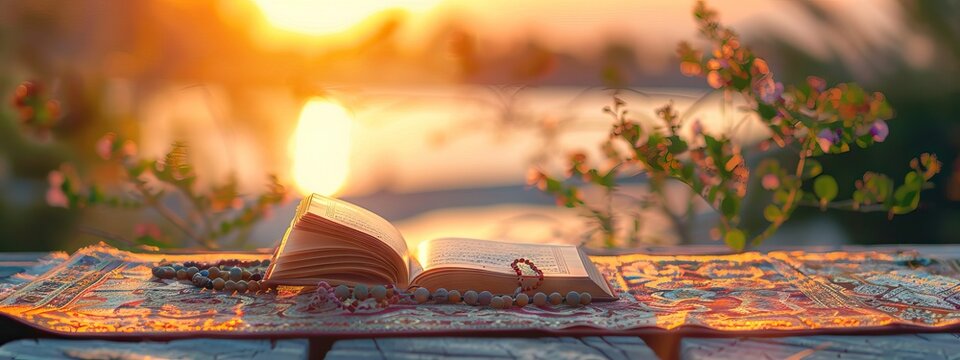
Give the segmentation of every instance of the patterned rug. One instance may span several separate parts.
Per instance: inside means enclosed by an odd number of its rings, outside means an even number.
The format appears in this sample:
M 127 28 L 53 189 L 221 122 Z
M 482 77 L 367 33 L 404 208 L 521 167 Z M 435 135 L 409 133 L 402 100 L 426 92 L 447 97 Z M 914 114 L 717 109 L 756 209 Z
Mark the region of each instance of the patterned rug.
M 350 314 L 330 306 L 310 306 L 310 295 L 288 290 L 277 293 L 234 295 L 198 289 L 188 283 L 151 279 L 151 267 L 160 261 L 209 261 L 222 258 L 257 259 L 267 255 L 232 254 L 170 255 L 135 254 L 100 245 L 81 249 L 61 265 L 0 298 L 0 313 L 48 332 L 89 336 L 184 337 L 202 333 L 206 336 L 262 336 L 455 334 L 530 331 L 565 334 L 622 334 L 649 331 L 716 331 L 734 334 L 777 331 L 823 331 L 905 329 L 943 329 L 960 323 L 960 272 L 954 260 L 919 257 L 916 253 L 840 252 L 822 253 L 778 252 L 712 256 L 659 256 L 639 254 L 591 257 L 612 285 L 620 291 L 620 300 L 575 308 L 564 306 L 541 308 L 533 306 L 501 310 L 461 305 L 395 305 L 384 310 Z

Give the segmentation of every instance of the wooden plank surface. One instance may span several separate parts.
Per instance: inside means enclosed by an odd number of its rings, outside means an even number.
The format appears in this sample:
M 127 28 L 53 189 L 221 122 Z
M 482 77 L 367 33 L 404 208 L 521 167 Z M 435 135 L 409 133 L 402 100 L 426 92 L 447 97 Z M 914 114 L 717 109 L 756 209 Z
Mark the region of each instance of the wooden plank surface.
M 119 342 L 95 340 L 30 339 L 10 342 L 0 347 L 0 358 L 5 359 L 177 359 L 231 359 L 298 360 L 308 358 L 308 341 L 304 339 L 294 340 L 238 340 L 216 339 L 194 339 L 165 342 Z
M 741 360 L 749 358 L 788 359 L 930 359 L 960 359 L 960 334 L 942 333 L 924 333 L 918 334 L 863 336 L 802 336 L 771 338 L 712 338 L 708 339 L 696 338 L 686 338 L 681 341 L 681 359 L 722 359 Z
M 331 350 L 326 354 L 326 359 L 469 359 L 475 358 L 522 359 L 658 359 L 652 350 L 638 337 L 587 337 L 583 338 L 561 337 L 531 338 L 482 338 L 437 337 L 433 338 L 398 338 L 343 340 L 334 343 Z

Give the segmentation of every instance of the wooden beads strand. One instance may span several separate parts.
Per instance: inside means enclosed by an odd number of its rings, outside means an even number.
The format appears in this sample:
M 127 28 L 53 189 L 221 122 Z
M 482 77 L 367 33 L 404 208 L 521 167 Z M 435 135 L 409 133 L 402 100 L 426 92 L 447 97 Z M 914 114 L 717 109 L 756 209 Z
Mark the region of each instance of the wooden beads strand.
M 363 309 L 375 309 L 384 308 L 392 304 L 424 304 L 431 300 L 435 304 L 449 303 L 454 304 L 464 303 L 470 305 L 489 306 L 496 309 L 507 309 L 514 306 L 523 307 L 532 303 L 537 306 L 558 305 L 565 303 L 570 306 L 589 305 L 592 301 L 592 295 L 586 292 L 580 293 L 571 290 L 565 297 L 556 291 L 548 295 L 538 291 L 532 298 L 524 292 L 539 288 L 544 280 L 544 273 L 529 259 L 519 258 L 512 261 L 510 265 L 517 276 L 517 288 L 513 296 L 505 295 L 495 296 L 489 291 L 476 292 L 472 289 L 461 294 L 458 290 L 447 290 L 441 287 L 432 293 L 426 288 L 420 287 L 409 293 L 398 292 L 393 285 L 384 286 L 380 285 L 369 288 L 364 285 L 358 285 L 353 288 L 341 284 L 335 288 L 323 281 L 319 282 L 312 301 L 314 305 L 335 304 L 338 308 L 351 312 Z M 536 282 L 532 285 L 524 286 L 525 275 L 520 267 L 521 263 L 527 266 L 533 271 Z
M 440 288 L 431 293 L 427 288 L 419 287 L 408 293 L 403 292 L 392 285 L 379 285 L 371 287 L 360 285 L 351 288 L 345 285 L 334 287 L 323 281 L 319 282 L 311 301 L 311 305 L 333 304 L 338 308 L 352 313 L 358 311 L 382 309 L 394 304 L 424 304 L 432 301 L 435 304 L 465 304 L 475 306 L 488 306 L 495 309 L 506 309 L 531 305 L 542 307 L 559 305 L 578 306 L 589 305 L 592 301 L 592 295 L 587 292 L 578 293 L 574 291 L 569 292 L 564 296 L 557 292 L 546 294 L 539 291 L 531 297 L 524 292 L 534 290 L 540 287 L 544 280 L 544 273 L 530 259 L 520 258 L 514 260 L 510 265 L 517 276 L 517 289 L 513 295 L 494 295 L 490 292 L 469 290 L 464 292 Z M 264 272 L 270 264 L 269 260 L 244 261 L 233 259 L 218 261 L 214 263 L 203 263 L 190 261 L 182 263 L 162 264 L 153 268 L 151 273 L 159 279 L 191 280 L 196 287 L 232 293 L 258 292 L 265 289 L 261 283 Z M 535 276 L 525 276 L 519 265 L 527 265 L 533 272 Z M 536 279 L 535 284 L 524 286 L 524 280 L 532 277 Z
M 394 304 L 405 304 L 409 305 L 430 303 L 437 304 L 465 304 L 475 306 L 488 306 L 495 309 L 508 309 L 514 307 L 524 307 L 531 304 L 540 307 L 555 306 L 563 304 L 575 307 L 589 305 L 592 301 L 591 293 L 570 291 L 564 296 L 556 291 L 548 295 L 542 292 L 536 293 L 532 298 L 523 292 L 514 296 L 506 295 L 495 296 L 490 291 L 483 291 L 479 292 L 472 290 L 467 291 L 462 294 L 457 290 L 447 290 L 441 287 L 432 293 L 426 288 L 420 286 L 412 292 L 406 293 L 399 291 L 391 285 L 378 285 L 369 289 L 364 285 L 358 285 L 352 289 L 344 285 L 333 287 L 322 280 L 317 286 L 313 299 L 314 305 L 335 304 L 338 308 L 351 312 L 363 310 L 382 309 Z
M 265 269 L 271 264 L 269 260 L 244 261 L 232 259 L 230 260 L 223 260 L 213 263 L 202 263 L 190 261 L 182 263 L 162 264 L 153 268 L 152 273 L 156 278 L 162 279 L 190 280 L 196 287 L 220 291 L 222 290 L 233 293 L 257 292 L 264 289 L 261 282 Z

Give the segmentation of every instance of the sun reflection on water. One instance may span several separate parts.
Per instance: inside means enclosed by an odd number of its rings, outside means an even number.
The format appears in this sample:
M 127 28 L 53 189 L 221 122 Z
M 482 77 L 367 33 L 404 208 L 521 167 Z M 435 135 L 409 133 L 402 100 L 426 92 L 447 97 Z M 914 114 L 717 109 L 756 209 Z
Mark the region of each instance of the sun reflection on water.
M 293 163 L 292 174 L 298 190 L 303 194 L 317 193 L 325 195 L 332 195 L 338 192 L 345 183 L 349 173 L 350 160 L 352 117 L 344 107 L 332 100 L 320 98 L 312 98 L 304 106 L 300 115 L 298 124 L 289 142 L 289 149 Z

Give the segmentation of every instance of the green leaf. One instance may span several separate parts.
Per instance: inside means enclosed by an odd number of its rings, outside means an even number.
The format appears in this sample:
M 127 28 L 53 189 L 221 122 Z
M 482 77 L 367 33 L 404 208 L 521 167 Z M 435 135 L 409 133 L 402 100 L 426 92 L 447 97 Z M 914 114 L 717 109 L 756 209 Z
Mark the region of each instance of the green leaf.
M 683 139 L 676 135 L 674 135 L 667 138 L 670 142 L 670 145 L 668 145 L 668 151 L 674 155 L 678 155 L 684 152 L 688 149 L 688 145 Z
M 90 187 L 87 199 L 88 204 L 96 204 L 105 199 L 105 195 L 98 185 L 94 185 Z
M 135 178 L 140 176 L 142 174 L 148 169 L 152 167 L 152 162 L 144 160 L 140 160 L 128 168 L 128 171 L 131 177 Z
M 857 190 L 853 192 L 852 196 L 852 200 L 853 200 L 855 204 L 855 208 L 859 206 L 861 204 L 865 203 L 867 196 L 865 192 L 861 190 Z
M 719 193 L 719 188 L 715 186 L 709 188 L 706 199 L 708 200 L 708 202 L 712 204 L 715 203 L 717 196 L 720 192 Z
M 890 211 L 894 214 L 903 214 L 908 213 L 916 209 L 919 204 L 920 193 L 924 183 L 923 179 L 915 170 L 906 174 L 904 180 L 904 184 L 896 188 L 893 195 L 893 204 Z
M 893 194 L 894 188 L 894 184 L 893 180 L 883 174 L 871 180 L 872 186 L 876 186 L 878 194 L 877 202 L 883 202 Z
M 739 209 L 739 201 L 736 197 L 727 195 L 721 202 L 721 211 L 725 218 L 731 218 L 735 217 L 738 213 Z
M 820 200 L 822 206 L 836 198 L 838 191 L 838 185 L 836 180 L 831 175 L 821 175 L 814 180 L 814 192 Z
M 875 203 L 885 203 L 890 198 L 894 190 L 894 182 L 886 175 L 868 172 L 864 175 L 861 188 L 854 192 L 854 201 L 858 203 L 864 203 L 868 204 Z
M 168 248 L 172 246 L 165 242 L 155 238 L 149 235 L 144 235 L 135 239 L 135 241 L 141 244 L 149 246 L 154 246 L 160 248 Z
M 823 169 L 822 165 L 817 161 L 813 159 L 807 159 L 804 164 L 803 174 L 803 178 L 806 179 L 814 178 L 822 173 Z
M 616 177 L 618 173 L 615 167 L 609 171 L 602 177 L 600 181 L 600 185 L 608 188 L 612 188 L 616 186 Z
M 680 172 L 681 180 L 687 183 L 692 185 L 694 181 L 694 170 L 693 166 L 689 166 L 685 164 L 681 167 Z M 694 189 L 698 191 L 700 189 Z
M 919 202 L 921 187 L 917 186 L 913 183 L 907 182 L 896 189 L 894 193 L 894 198 L 893 205 L 890 209 L 891 213 L 896 214 L 903 214 L 908 213 L 916 209 L 919 204 Z
M 913 188 L 920 189 L 922 188 L 924 180 L 917 172 L 913 171 L 906 174 L 904 181 L 904 186 L 909 186 Z
M 782 204 L 786 202 L 789 196 L 789 191 L 786 190 L 781 187 L 780 189 L 776 190 L 773 196 L 773 200 L 777 203 Z
M 731 85 L 735 88 L 740 91 L 742 91 L 750 86 L 750 80 L 748 75 L 748 77 L 744 77 L 734 76 L 731 80 Z
M 857 104 L 863 103 L 865 99 L 866 94 L 862 87 L 854 83 L 846 83 L 847 87 L 846 91 L 843 95 L 843 99 L 848 103 Z
M 737 229 L 732 229 L 726 233 L 724 237 L 724 241 L 727 246 L 737 251 L 741 251 L 744 249 L 746 242 L 746 236 L 741 230 Z
M 708 153 L 713 156 L 722 154 L 722 148 L 723 144 L 715 138 L 709 135 L 705 135 L 703 136 Z
M 881 101 L 875 109 L 873 114 L 876 118 L 881 119 L 890 119 L 893 115 L 893 110 L 887 101 Z
M 776 108 L 761 102 L 757 106 L 757 113 L 765 120 L 769 120 L 776 116 L 777 112 Z
M 562 186 L 561 182 L 551 178 L 547 178 L 545 179 L 546 185 L 546 191 L 552 193 L 553 193 L 557 192 L 561 190 Z
M 771 222 L 776 222 L 780 220 L 783 215 L 781 209 L 774 205 L 768 205 L 764 210 L 763 214 L 764 214 L 765 219 Z

